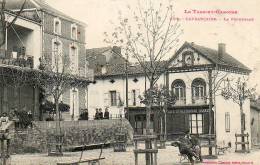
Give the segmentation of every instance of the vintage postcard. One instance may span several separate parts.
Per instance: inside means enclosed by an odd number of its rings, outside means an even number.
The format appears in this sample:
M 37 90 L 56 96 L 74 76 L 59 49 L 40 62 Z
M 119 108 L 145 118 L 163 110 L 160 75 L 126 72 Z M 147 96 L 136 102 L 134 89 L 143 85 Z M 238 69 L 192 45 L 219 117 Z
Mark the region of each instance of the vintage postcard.
M 229 164 L 260 165 L 260 44 L 260 0 L 86 0 L 0 0 L 0 151 L 0 165 L 78 165 L 82 164 L 95 165 L 134 165 Z

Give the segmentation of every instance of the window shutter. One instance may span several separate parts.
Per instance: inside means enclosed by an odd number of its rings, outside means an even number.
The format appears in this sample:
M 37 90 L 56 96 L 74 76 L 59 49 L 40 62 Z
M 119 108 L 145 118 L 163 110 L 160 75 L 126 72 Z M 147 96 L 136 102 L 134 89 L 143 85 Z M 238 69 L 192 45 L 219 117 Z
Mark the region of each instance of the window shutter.
M 109 93 L 104 93 L 104 104 L 105 106 L 109 106 L 110 102 L 110 98 L 109 100 L 110 96 L 109 98 Z
M 119 106 L 120 106 L 121 103 L 119 103 L 123 100 L 122 99 L 119 92 L 116 92 L 116 105 Z
M 132 90 L 128 91 L 128 105 L 133 105 L 132 100 L 131 102 L 132 98 L 132 91 L 130 91 Z
M 141 105 L 140 101 L 142 100 L 139 99 L 140 93 L 140 89 L 136 89 L 136 105 L 139 106 Z

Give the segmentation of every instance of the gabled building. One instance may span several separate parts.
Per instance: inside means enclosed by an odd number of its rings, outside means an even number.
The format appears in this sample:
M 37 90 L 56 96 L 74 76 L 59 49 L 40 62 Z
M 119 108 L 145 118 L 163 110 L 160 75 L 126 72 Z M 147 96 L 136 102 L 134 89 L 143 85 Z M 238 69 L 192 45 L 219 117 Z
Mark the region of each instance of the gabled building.
M 47 4 L 44 0 L 27 0 L 21 13 L 13 26 L 10 27 L 7 32 L 7 38 L 5 46 L 1 48 L 0 65 L 6 65 L 24 67 L 28 67 L 32 69 L 39 69 L 40 63 L 40 59 L 48 59 L 53 65 L 57 52 L 68 59 L 69 59 L 70 63 L 68 68 L 73 68 L 73 74 L 75 74 L 79 77 L 86 78 L 90 81 L 88 83 L 93 79 L 93 72 L 87 68 L 85 57 L 85 23 L 68 16 Z M 73 106 L 75 119 L 80 115 L 80 109 L 86 109 L 86 89 L 75 89 L 77 88 L 69 89 L 65 91 L 61 98 L 63 102 L 70 105 L 71 110 Z M 24 1 L 22 0 L 8 0 L 6 4 L 6 21 L 10 21 L 19 11 Z M 11 97 L 6 99 L 7 96 L 1 96 L 3 106 L 2 111 L 7 111 L 12 108 L 11 102 L 13 97 L 8 92 L 5 94 Z M 34 109 L 31 102 L 27 104 L 26 102 L 20 101 L 23 105 L 20 106 L 22 107 L 26 106 L 28 110 L 34 111 L 35 115 L 33 116 L 38 116 L 39 112 L 36 112 L 40 103 L 34 98 L 35 105 Z M 72 111 L 64 114 L 65 120 L 69 118 L 72 113 Z M 29 95 L 27 100 L 31 100 L 33 95 Z M 20 61 L 25 61 L 23 65 Z M 2 90 L 6 90 L 4 86 Z M 27 92 L 19 92 L 22 94 Z
M 217 141 L 225 141 L 225 145 L 230 141 L 234 147 L 235 133 L 240 133 L 240 113 L 239 106 L 230 100 L 226 100 L 220 95 L 219 91 L 224 88 L 225 81 L 219 84 L 219 80 L 223 79 L 236 80 L 238 77 L 249 76 L 251 70 L 226 52 L 225 44 L 219 44 L 217 50 L 191 43 L 185 42 L 170 59 L 170 64 L 166 72 L 163 72 L 157 83 L 158 86 L 163 85 L 167 86 L 169 90 L 173 92 L 176 98 L 176 104 L 167 106 L 166 123 L 166 129 L 168 138 L 173 138 L 188 131 L 192 134 L 209 134 L 209 115 L 210 107 L 212 107 L 212 133 L 216 133 Z M 146 121 L 145 108 L 143 104 L 141 104 L 138 96 L 143 94 L 149 86 L 148 82 L 145 77 L 140 66 L 136 65 L 129 66 L 127 71 L 128 75 L 128 92 L 126 89 L 126 72 L 124 64 L 115 64 L 113 65 L 106 65 L 102 73 L 95 73 L 95 84 L 91 84 L 88 90 L 89 94 L 89 108 L 90 114 L 94 115 L 94 108 L 99 107 L 103 108 L 109 107 L 112 117 L 122 112 L 126 104 L 126 95 L 128 95 L 128 100 L 127 117 L 134 129 L 136 134 L 144 134 Z M 152 109 L 151 122 L 153 131 L 159 134 L 164 133 L 165 125 L 165 118 L 159 106 Z M 245 132 L 250 133 L 250 107 L 249 100 L 244 103 L 245 123 Z M 210 89 L 216 89 L 220 88 L 210 96 Z M 124 107 L 120 106 L 120 102 L 124 102 Z M 210 105 L 210 98 L 212 98 L 212 105 Z M 164 67 L 165 62 L 162 62 L 162 67 Z

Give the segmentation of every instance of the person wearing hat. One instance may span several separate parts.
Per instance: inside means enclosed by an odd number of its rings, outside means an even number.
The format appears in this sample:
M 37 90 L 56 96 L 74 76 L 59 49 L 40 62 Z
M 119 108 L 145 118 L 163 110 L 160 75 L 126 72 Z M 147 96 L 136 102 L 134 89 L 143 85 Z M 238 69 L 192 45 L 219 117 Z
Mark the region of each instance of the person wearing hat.
M 1 126 L 8 123 L 9 121 L 9 117 L 8 117 L 6 112 L 4 112 L 1 117 L 0 119 L 1 125 Z

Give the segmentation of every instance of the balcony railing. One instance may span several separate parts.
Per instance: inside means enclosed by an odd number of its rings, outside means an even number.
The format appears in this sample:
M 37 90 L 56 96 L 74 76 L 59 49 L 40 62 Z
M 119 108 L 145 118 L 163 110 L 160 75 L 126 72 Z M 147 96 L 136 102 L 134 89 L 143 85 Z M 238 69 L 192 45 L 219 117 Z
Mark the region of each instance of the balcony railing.
M 204 104 L 208 103 L 207 102 L 206 98 L 202 96 L 200 97 L 193 97 L 192 99 L 192 103 L 195 104 L 199 105 Z
M 177 98 L 177 99 L 175 103 L 176 106 L 179 106 L 186 105 L 186 99 L 184 98 Z
M 25 55 L 20 55 L 19 57 L 7 56 L 7 54 L 5 50 L 1 49 L 0 52 L 0 64 L 9 65 L 24 67 L 33 68 L 34 64 L 34 60 L 33 56 Z

